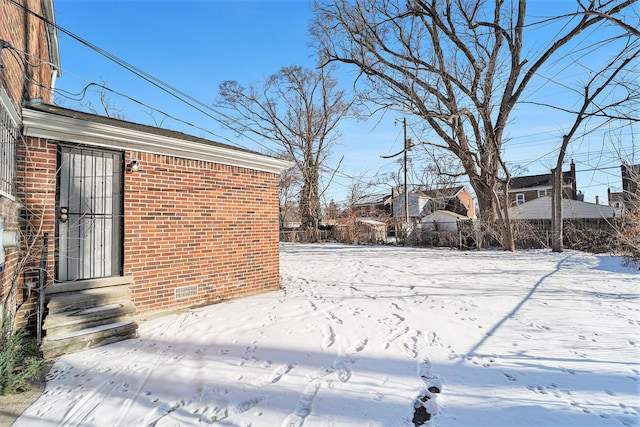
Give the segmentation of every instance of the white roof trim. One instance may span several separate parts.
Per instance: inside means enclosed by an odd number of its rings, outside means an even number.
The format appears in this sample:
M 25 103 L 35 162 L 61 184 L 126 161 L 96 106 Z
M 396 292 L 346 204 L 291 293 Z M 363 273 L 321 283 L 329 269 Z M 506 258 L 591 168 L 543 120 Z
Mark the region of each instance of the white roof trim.
M 13 103 L 4 87 L 0 85 L 0 103 L 5 109 L 8 113 L 13 122 L 14 126 L 19 127 L 20 122 L 20 118 L 13 104 Z
M 256 153 L 223 146 L 211 145 L 109 125 L 87 121 L 29 109 L 23 109 L 23 135 L 31 137 L 43 138 L 65 142 L 78 143 L 112 149 L 144 152 L 178 157 L 252 169 L 265 172 L 278 173 L 292 166 L 291 162 Z

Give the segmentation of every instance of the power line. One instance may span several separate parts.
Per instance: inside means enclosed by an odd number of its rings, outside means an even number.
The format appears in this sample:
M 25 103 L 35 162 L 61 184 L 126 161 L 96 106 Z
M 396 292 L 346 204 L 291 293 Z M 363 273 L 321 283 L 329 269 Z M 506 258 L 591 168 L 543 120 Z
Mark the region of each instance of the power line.
M 8 0 L 8 1 L 32 15 L 84 45 L 136 75 L 159 89 L 224 126 L 224 121 L 204 110 L 208 110 L 226 119 L 230 119 L 228 116 L 186 93 L 163 81 L 92 43 L 80 37 L 66 29 L 38 14 L 14 0 Z M 276 153 L 273 149 L 253 139 L 249 138 L 258 145 L 272 153 Z M 129 99 L 133 100 L 133 98 L 127 97 Z M 236 143 L 234 144 L 240 146 L 240 144 Z

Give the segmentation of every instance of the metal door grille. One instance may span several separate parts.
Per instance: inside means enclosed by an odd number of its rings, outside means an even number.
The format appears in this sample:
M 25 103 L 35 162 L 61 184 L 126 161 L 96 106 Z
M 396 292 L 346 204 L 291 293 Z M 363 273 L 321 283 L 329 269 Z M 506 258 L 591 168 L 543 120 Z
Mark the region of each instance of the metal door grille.
M 122 255 L 122 169 L 122 153 L 86 148 L 60 146 L 58 160 L 57 229 L 57 243 L 56 272 L 57 280 L 66 281 L 105 277 L 121 275 Z

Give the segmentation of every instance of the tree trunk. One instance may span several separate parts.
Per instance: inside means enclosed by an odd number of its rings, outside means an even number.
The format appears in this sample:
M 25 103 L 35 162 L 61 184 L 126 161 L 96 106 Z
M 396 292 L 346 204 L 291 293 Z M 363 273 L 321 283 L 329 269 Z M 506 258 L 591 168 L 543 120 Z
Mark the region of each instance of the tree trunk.
M 552 249 L 553 252 L 563 252 L 563 233 L 562 210 L 562 171 L 561 167 L 557 167 L 551 172 L 552 182 L 552 233 L 551 237 Z
M 508 212 L 508 192 L 504 191 L 504 203 L 501 202 L 499 194 L 486 182 L 479 177 L 475 179 L 470 180 L 470 184 L 474 190 L 478 201 L 479 215 L 479 219 L 489 226 L 496 221 L 500 231 L 500 242 L 504 250 L 515 251 L 515 246 L 512 228 Z
M 320 213 L 319 208 L 319 196 L 318 187 L 319 185 L 318 172 L 314 170 L 307 170 L 305 174 L 304 182 L 300 196 L 300 205 L 301 227 L 304 230 L 310 233 L 310 240 L 314 242 L 318 240 L 318 235 L 319 217 Z

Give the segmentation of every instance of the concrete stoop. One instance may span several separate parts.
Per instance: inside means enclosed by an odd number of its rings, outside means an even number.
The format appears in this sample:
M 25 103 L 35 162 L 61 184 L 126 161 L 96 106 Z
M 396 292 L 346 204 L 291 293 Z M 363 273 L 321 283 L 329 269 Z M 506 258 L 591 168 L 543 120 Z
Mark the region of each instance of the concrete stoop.
M 135 307 L 131 300 L 131 292 L 126 282 L 122 283 L 115 283 L 107 281 L 101 281 L 72 282 L 68 284 L 56 284 L 47 289 L 46 306 L 47 313 L 44 320 L 43 327 L 45 334 L 41 347 L 44 357 L 48 359 L 62 355 L 97 347 L 122 340 L 137 337 L 137 330 L 138 326 L 133 317 Z

